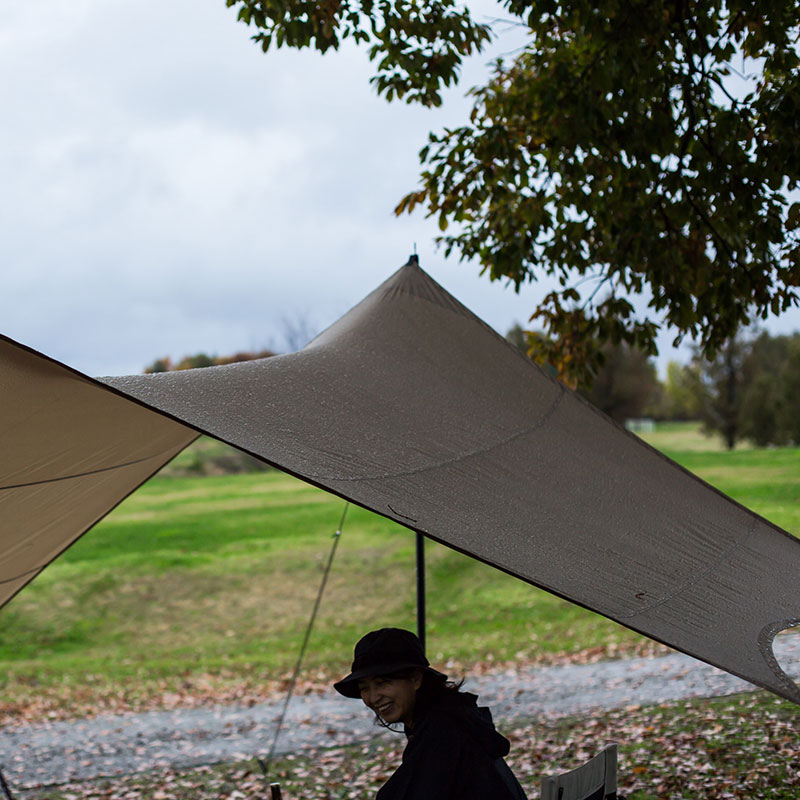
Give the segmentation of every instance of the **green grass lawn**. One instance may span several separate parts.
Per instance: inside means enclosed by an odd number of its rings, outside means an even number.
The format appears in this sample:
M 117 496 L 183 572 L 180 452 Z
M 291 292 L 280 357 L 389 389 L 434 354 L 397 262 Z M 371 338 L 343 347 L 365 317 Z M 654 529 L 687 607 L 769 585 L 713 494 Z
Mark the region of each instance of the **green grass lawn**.
M 188 478 L 175 469 L 151 480 L 55 562 L 0 613 L 1 707 L 10 710 L 52 693 L 77 710 L 103 696 L 114 695 L 133 705 L 185 687 L 264 684 L 284 678 L 294 664 L 344 502 L 276 471 Z M 456 672 L 482 662 L 545 659 L 602 648 L 606 654 L 645 646 L 645 640 L 618 625 L 445 548 L 427 544 L 429 649 L 432 660 Z M 378 516 L 351 506 L 306 661 L 307 674 L 324 680 L 348 666 L 354 640 L 373 625 L 415 625 L 414 534 Z M 645 438 L 701 477 L 791 532 L 800 533 L 800 450 L 725 450 L 699 447 L 697 429 L 690 424 L 662 428 Z M 180 458 L 189 464 L 196 457 L 189 452 Z
M 699 432 L 697 423 L 662 423 L 653 434 L 642 434 L 643 439 L 689 470 L 734 499 L 779 526 L 796 535 L 800 535 L 800 448 L 780 448 L 758 449 L 738 446 L 733 452 L 724 450 L 718 438 L 708 438 Z

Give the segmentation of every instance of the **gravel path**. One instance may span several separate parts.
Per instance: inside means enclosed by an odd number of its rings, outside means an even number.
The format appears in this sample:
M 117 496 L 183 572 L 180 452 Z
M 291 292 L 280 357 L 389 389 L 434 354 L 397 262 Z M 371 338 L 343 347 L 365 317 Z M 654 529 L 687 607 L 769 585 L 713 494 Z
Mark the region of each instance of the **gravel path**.
M 90 720 L 44 723 L 10 728 L 0 732 L 0 764 L 12 790 L 164 767 L 180 767 L 247 758 L 268 752 L 283 700 L 247 708 L 225 707 L 98 716 Z M 755 689 L 752 685 L 682 654 L 659 657 L 529 669 L 468 678 L 464 688 L 480 695 L 481 703 L 491 707 L 497 723 L 541 715 L 557 716 L 693 697 L 722 695 Z M 362 704 L 339 697 L 331 693 L 293 698 L 276 752 L 289 753 L 311 746 L 329 746 L 371 738 L 377 732 Z M 800 673 L 800 636 L 788 636 L 782 642 L 781 662 L 791 675 Z

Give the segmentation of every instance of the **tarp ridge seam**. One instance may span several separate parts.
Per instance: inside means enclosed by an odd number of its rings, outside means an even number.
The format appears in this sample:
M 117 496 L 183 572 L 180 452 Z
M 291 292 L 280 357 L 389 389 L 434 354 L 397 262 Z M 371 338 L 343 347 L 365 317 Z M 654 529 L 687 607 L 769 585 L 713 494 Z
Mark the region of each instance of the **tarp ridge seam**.
M 534 432 L 543 426 L 555 412 L 566 394 L 564 387 L 560 386 L 560 392 L 547 410 L 536 423 L 512 434 L 504 439 L 483 447 L 453 457 L 420 467 L 399 471 L 374 474 L 364 474 L 356 476 L 341 476 L 303 471 L 301 475 L 318 480 L 328 480 L 343 483 L 380 479 L 393 478 L 418 474 L 463 461 L 504 446 Z
M 161 456 L 161 452 L 152 455 L 110 466 L 88 471 L 23 483 L 0 486 L 0 491 L 24 488 L 51 483 L 79 478 L 110 471 L 121 469 L 153 460 Z
M 28 575 L 40 572 L 44 569 L 44 566 L 38 566 L 28 570 L 27 570 L 13 577 L 5 579 L 0 580 L 0 585 L 14 582 Z

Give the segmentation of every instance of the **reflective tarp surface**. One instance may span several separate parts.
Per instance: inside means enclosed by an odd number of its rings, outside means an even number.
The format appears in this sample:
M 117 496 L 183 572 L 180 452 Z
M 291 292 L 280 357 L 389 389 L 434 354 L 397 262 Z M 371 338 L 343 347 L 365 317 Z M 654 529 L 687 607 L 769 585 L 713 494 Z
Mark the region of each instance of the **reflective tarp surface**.
M 8 340 L 0 341 L 1 454 L 0 459 L 0 600 L 6 601 L 46 564 L 195 437 L 198 431 L 210 434 L 302 478 L 472 556 L 799 703 L 800 692 L 772 656 L 774 634 L 800 622 L 800 541 L 713 489 L 624 430 L 547 375 L 451 297 L 416 265 L 409 263 L 299 353 L 199 370 L 92 380 Z

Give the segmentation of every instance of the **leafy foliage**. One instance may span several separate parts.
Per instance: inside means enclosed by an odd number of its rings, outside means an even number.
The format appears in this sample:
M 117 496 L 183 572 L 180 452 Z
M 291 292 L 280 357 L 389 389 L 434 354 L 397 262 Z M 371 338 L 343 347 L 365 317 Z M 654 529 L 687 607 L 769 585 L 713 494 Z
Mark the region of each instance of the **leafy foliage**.
M 701 418 L 701 406 L 699 396 L 695 386 L 697 381 L 695 374 L 676 361 L 670 361 L 667 366 L 666 374 L 663 386 L 663 404 L 661 416 L 666 419 L 675 420 L 696 420 Z
M 553 340 L 542 332 L 524 330 L 516 323 L 506 334 L 506 340 L 521 350 L 553 376 L 559 377 L 574 388 L 595 406 L 618 422 L 623 423 L 628 419 L 647 416 L 672 418 L 664 412 L 663 388 L 658 379 L 654 363 L 645 353 L 622 342 L 615 344 L 593 340 L 583 340 L 584 349 L 593 347 L 595 372 L 583 371 L 580 384 L 575 374 L 566 374 L 563 360 L 560 365 L 553 363 L 552 357 L 555 347 Z
M 755 337 L 739 334 L 729 341 L 713 359 L 706 359 L 698 350 L 689 366 L 683 368 L 681 381 L 692 399 L 687 402 L 697 408 L 707 430 L 722 433 L 730 450 L 740 441 L 747 440 L 758 446 L 798 444 L 800 438 L 800 334 L 773 337 L 764 331 Z
M 721 433 L 729 450 L 733 449 L 740 436 L 740 422 L 742 415 L 742 389 L 743 369 L 747 353 L 747 344 L 742 334 L 737 334 L 726 342 L 720 352 L 710 359 L 705 359 L 699 351 L 695 356 L 691 369 L 696 377 L 694 383 L 701 395 L 701 416 L 707 430 Z
M 661 320 L 698 339 L 705 354 L 712 355 L 752 316 L 778 313 L 797 303 L 800 257 L 797 235 L 800 206 L 788 202 L 785 189 L 794 189 L 800 176 L 800 151 L 797 144 L 798 60 L 794 45 L 800 11 L 796 4 L 753 5 L 735 2 L 568 2 L 512 2 L 509 9 L 527 18 L 532 42 L 511 65 L 499 64 L 489 84 L 474 91 L 475 103 L 469 125 L 432 137 L 422 152 L 422 188 L 402 200 L 398 212 L 424 204 L 445 231 L 451 221 L 460 224 L 457 232 L 441 237 L 448 251 L 479 260 L 492 279 L 508 278 L 517 286 L 546 274 L 558 280 L 561 288 L 548 294 L 532 317 L 545 327 L 558 347 L 557 358 L 573 360 L 566 371 L 581 371 L 597 357 L 583 342 L 623 341 L 655 354 L 655 336 Z M 752 59 L 765 59 L 762 74 L 742 82 L 735 73 L 734 58 L 754 69 Z M 650 293 L 647 313 L 639 313 L 629 298 L 639 293 Z
M 473 89 L 474 107 L 465 125 L 433 135 L 421 152 L 421 187 L 402 198 L 397 214 L 422 206 L 438 220 L 446 253 L 477 260 L 491 279 L 507 279 L 516 287 L 547 276 L 558 283 L 532 314 L 552 349 L 548 358 L 573 385 L 597 368 L 603 342 L 625 342 L 652 355 L 661 324 L 697 339 L 707 357 L 718 351 L 743 323 L 797 305 L 800 279 L 800 204 L 789 199 L 800 178 L 800 65 L 796 47 L 800 18 L 798 2 L 726 0 L 614 0 L 600 4 L 585 0 L 504 0 L 504 6 L 529 30 L 529 44 L 509 62 L 498 62 L 487 85 Z M 384 96 L 438 106 L 441 88 L 456 81 L 461 59 L 483 48 L 490 32 L 449 0 L 325 0 L 226 0 L 239 8 L 239 19 L 259 29 L 254 37 L 266 51 L 270 46 L 313 47 L 324 52 L 349 37 L 368 46 L 370 57 L 378 62 L 373 82 Z
M 623 343 L 616 345 L 608 343 L 603 348 L 604 362 L 590 386 L 579 388 L 580 393 L 594 405 L 619 423 L 624 423 L 629 419 L 652 415 L 661 392 L 661 388 L 653 362 L 640 350 L 636 350 Z
M 746 385 L 742 395 L 741 436 L 759 446 L 796 444 L 800 441 L 800 335 L 772 337 L 763 333 L 751 343 L 749 354 L 744 366 Z
M 441 105 L 441 89 L 454 83 L 463 57 L 480 51 L 489 38 L 489 28 L 472 20 L 468 12 L 458 9 L 454 0 L 436 0 L 429 2 L 409 0 L 323 0 L 319 3 L 303 0 L 226 0 L 227 7 L 238 7 L 238 20 L 259 29 L 253 37 L 266 53 L 271 46 L 312 47 L 323 53 L 332 48 L 336 50 L 348 38 L 367 46 L 370 59 L 377 62 L 377 74 L 371 79 L 377 90 L 389 100 L 402 98 L 429 106 Z
M 173 362 L 169 356 L 157 359 L 144 369 L 145 374 L 184 370 L 216 366 L 270 357 L 276 354 L 267 349 L 255 352 L 247 351 L 241 351 L 229 356 L 210 356 L 205 353 L 200 353 L 185 356 L 177 362 Z

